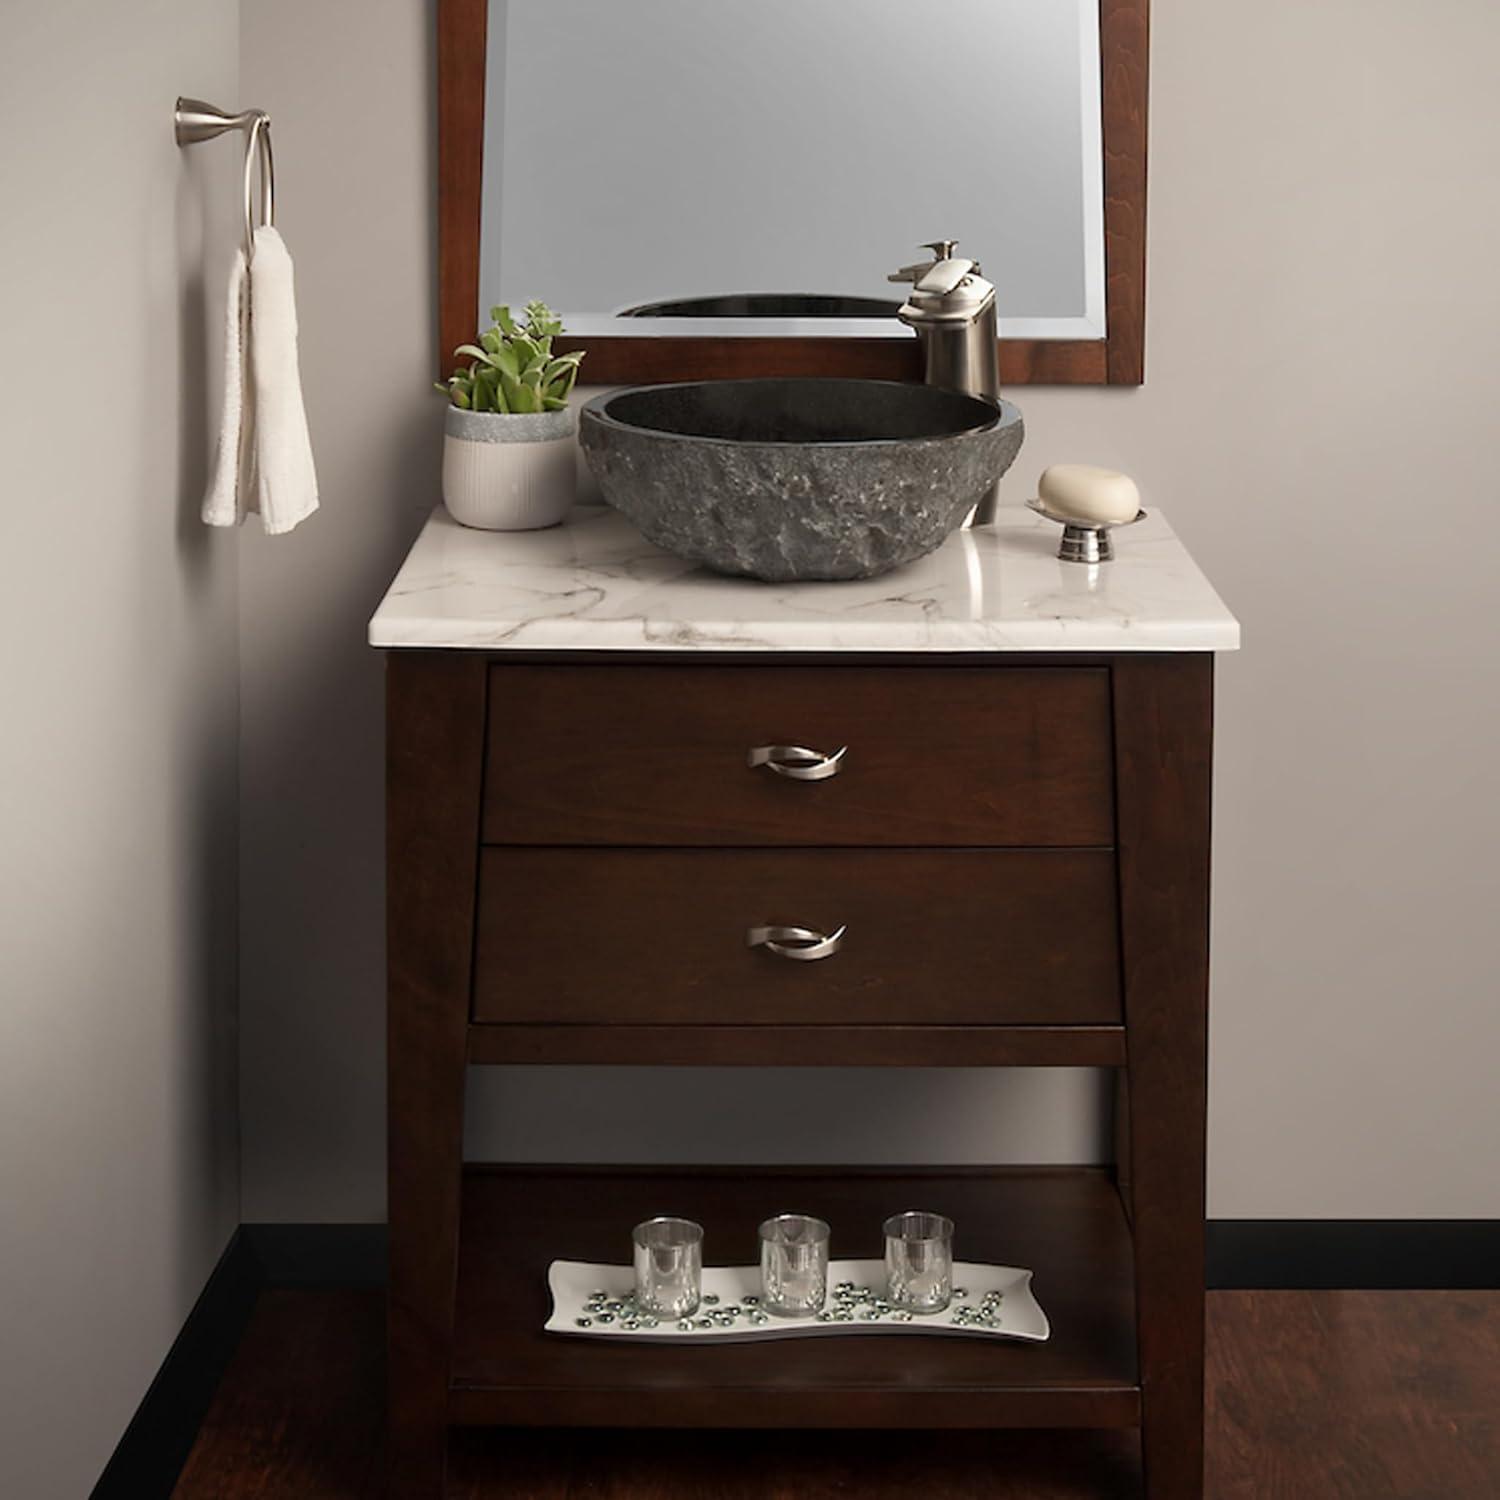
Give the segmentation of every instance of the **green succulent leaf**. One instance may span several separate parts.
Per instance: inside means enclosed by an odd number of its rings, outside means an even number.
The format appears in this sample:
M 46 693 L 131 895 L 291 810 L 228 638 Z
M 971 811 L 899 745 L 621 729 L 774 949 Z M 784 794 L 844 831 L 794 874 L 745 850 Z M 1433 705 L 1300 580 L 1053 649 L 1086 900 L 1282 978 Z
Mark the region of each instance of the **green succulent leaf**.
M 507 409 L 511 411 L 518 411 L 522 409 L 520 405 L 522 388 L 518 379 L 504 372 L 500 372 L 500 387 L 507 405 Z
M 495 370 L 509 375 L 513 378 L 519 377 L 520 371 L 520 362 L 516 351 L 511 345 L 502 345 L 487 357 L 487 363 Z

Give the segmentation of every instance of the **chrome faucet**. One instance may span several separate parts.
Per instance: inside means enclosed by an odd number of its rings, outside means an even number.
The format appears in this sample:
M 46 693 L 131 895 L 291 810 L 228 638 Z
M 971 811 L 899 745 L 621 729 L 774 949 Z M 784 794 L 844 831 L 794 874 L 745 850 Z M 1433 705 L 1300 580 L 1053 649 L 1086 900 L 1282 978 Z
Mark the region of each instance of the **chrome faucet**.
M 889 276 L 889 281 L 912 283 L 912 292 L 897 314 L 901 321 L 914 329 L 922 346 L 925 384 L 962 392 L 998 405 L 1000 401 L 997 316 L 994 285 L 984 279 L 977 261 L 955 256 L 956 240 L 937 240 L 925 246 L 933 252 L 932 260 L 910 265 Z M 986 525 L 994 519 L 998 496 L 998 480 L 980 501 L 966 525 Z

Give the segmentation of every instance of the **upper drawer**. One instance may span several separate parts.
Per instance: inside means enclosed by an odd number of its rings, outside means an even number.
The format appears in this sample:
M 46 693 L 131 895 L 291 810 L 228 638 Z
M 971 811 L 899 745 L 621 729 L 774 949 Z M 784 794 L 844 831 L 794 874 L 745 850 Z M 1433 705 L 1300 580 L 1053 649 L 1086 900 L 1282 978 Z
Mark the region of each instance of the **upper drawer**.
M 491 671 L 483 827 L 485 842 L 506 844 L 908 846 L 1106 846 L 1113 843 L 1111 737 L 1108 675 L 1104 668 L 576 666 L 496 665 Z M 804 781 L 749 762 L 752 750 L 793 745 L 829 755 L 845 750 L 833 776 Z

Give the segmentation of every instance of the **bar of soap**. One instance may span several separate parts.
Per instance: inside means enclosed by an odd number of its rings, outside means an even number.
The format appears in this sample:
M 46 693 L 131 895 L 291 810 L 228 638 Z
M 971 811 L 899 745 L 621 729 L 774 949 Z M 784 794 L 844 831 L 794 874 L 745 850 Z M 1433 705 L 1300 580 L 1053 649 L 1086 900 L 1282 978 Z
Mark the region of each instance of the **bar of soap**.
M 1038 486 L 1039 499 L 1048 512 L 1060 518 L 1097 525 L 1122 525 L 1133 520 L 1140 509 L 1139 488 L 1129 476 L 1113 470 L 1082 464 L 1058 464 L 1042 472 Z

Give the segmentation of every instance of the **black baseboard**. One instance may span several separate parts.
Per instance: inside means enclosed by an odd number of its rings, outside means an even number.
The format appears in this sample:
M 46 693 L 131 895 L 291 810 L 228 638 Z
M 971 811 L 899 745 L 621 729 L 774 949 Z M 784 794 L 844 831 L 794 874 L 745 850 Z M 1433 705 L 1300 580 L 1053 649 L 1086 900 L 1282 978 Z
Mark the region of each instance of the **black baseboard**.
M 239 1342 L 260 1292 L 266 1288 L 377 1287 L 385 1284 L 388 1240 L 384 1224 L 243 1224 L 233 1236 L 94 1491 L 91 1500 L 168 1500 L 223 1372 Z M 1212 1290 L 1283 1289 L 1500 1289 L 1500 1220 L 1448 1221 L 1212 1220 L 1207 1225 L 1206 1285 Z
M 222 1376 L 239 1343 L 264 1283 L 243 1229 L 235 1231 L 95 1487 L 91 1500 L 168 1500 Z
M 262 1286 L 285 1288 L 348 1287 L 384 1287 L 387 1277 L 387 1227 L 383 1224 L 354 1224 L 258 1223 L 241 1225 L 241 1232 L 253 1254 Z
M 1210 1289 L 1390 1289 L 1395 1290 L 1500 1289 L 1500 1220 L 1211 1220 L 1208 1224 L 1206 1283 Z

